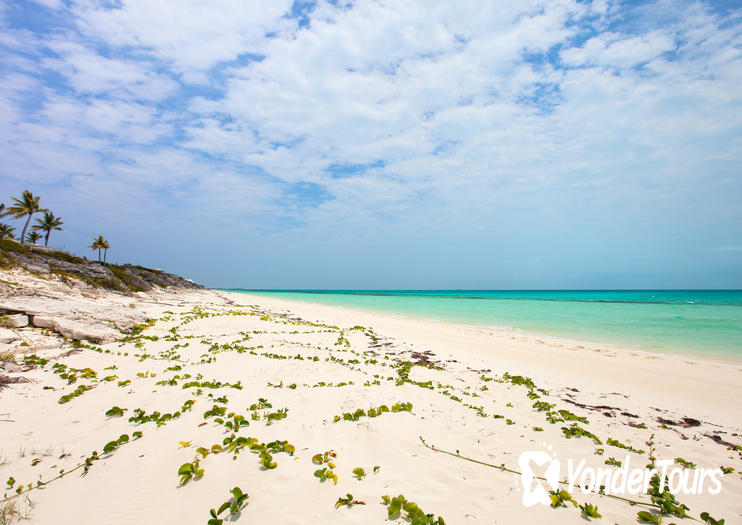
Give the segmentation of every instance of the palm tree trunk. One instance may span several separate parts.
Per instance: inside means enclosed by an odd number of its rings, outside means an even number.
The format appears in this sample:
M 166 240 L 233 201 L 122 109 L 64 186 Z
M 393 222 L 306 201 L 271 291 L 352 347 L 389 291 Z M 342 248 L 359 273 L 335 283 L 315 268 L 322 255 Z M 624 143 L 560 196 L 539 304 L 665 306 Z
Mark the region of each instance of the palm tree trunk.
M 21 244 L 25 244 L 25 242 L 26 232 L 32 216 L 32 214 L 29 214 L 21 235 Z
M 45 246 L 48 246 L 49 237 L 50 237 L 51 230 L 48 230 L 45 236 Z
M 101 262 L 101 250 L 102 249 L 98 248 L 99 256 L 99 262 Z

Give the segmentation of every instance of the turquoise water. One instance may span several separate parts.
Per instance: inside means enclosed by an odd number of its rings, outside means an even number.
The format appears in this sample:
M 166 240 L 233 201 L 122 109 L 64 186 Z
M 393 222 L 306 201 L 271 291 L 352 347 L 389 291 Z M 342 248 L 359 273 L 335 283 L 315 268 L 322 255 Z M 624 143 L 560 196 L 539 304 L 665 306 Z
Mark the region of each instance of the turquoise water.
M 261 290 L 228 290 L 302 301 L 399 314 L 411 317 L 485 326 L 514 328 L 524 331 L 654 350 L 681 351 L 742 359 L 742 290 L 682 291 L 441 291 L 407 291 L 315 290 L 293 291 Z

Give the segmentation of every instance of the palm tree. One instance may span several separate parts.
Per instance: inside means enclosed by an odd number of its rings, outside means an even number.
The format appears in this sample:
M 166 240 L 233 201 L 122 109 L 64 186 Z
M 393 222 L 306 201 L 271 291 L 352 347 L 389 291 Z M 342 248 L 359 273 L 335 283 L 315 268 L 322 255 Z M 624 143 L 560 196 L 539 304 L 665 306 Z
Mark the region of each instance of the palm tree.
M 48 246 L 49 237 L 52 230 L 62 230 L 61 226 L 64 224 L 60 217 L 55 217 L 53 212 L 45 211 L 43 219 L 37 218 L 36 223 L 32 228 L 33 230 L 46 232 L 45 237 L 45 246 Z
M 103 263 L 106 264 L 106 261 L 107 251 L 110 247 L 110 245 L 108 241 L 106 240 L 104 240 L 103 245 L 104 254 L 103 259 Z
M 101 250 L 104 249 L 107 242 L 100 234 L 98 237 L 93 238 L 93 243 L 88 247 L 94 250 L 97 249 L 98 251 L 98 258 L 99 256 L 98 262 L 101 262 Z
M 17 219 L 28 216 L 21 235 L 21 245 L 25 242 L 27 228 L 31 220 L 32 214 L 39 212 L 48 211 L 39 207 L 40 196 L 34 196 L 30 191 L 25 190 L 22 195 L 21 199 L 13 198 L 14 204 L 9 207 L 8 212 L 13 215 L 13 217 Z
M 0 223 L 0 239 L 12 239 L 14 238 L 13 233 L 15 229 L 15 228 L 3 223 Z
M 7 210 L 4 203 L 0 203 L 0 217 L 4 217 L 10 214 L 9 210 Z
M 31 243 L 35 245 L 41 237 L 37 230 L 33 230 L 27 234 L 27 240 Z

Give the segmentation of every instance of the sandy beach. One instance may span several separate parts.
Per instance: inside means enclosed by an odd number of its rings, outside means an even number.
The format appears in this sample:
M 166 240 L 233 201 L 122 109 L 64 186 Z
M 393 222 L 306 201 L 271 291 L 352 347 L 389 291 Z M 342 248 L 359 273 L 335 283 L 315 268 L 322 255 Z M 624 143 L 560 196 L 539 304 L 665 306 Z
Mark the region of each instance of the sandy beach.
M 525 506 L 518 456 L 527 451 L 546 451 L 561 461 L 560 479 L 567 480 L 567 460 L 602 469 L 619 469 L 617 462 L 643 468 L 652 454 L 681 470 L 723 469 L 720 493 L 680 494 L 675 497 L 695 519 L 703 512 L 732 524 L 742 521 L 741 364 L 586 344 L 229 292 L 165 291 L 128 295 L 112 294 L 105 300 L 118 300 L 152 320 L 121 340 L 100 344 L 66 340 L 49 330 L 31 327 L 14 329 L 28 343 L 5 342 L 2 351 L 7 377 L 22 377 L 29 381 L 8 383 L 0 391 L 0 472 L 6 509 L 9 504 L 32 524 L 206 523 L 211 509 L 226 523 L 405 523 L 415 513 L 405 509 L 391 518 L 383 497 L 403 495 L 435 520 L 442 516 L 446 523 L 578 523 L 588 519 L 576 505 L 596 504 L 601 523 L 636 523 L 638 511 L 653 509 L 600 494 L 571 490 L 575 504 Z M 237 486 L 250 497 L 238 501 L 230 491 Z M 224 503 L 237 504 L 234 514 L 219 508 Z M 628 498 L 650 504 L 647 494 Z M 683 521 L 677 516 L 663 518 L 663 522 Z M 540 476 L 546 467 L 532 467 Z M 349 493 L 351 506 L 342 503 Z

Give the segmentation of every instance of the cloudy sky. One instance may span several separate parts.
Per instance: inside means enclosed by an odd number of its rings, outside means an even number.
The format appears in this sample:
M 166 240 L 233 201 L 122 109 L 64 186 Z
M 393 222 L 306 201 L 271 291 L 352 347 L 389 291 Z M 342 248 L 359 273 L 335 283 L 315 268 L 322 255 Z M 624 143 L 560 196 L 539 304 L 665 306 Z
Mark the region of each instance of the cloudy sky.
M 29 189 L 65 221 L 65 231 L 52 234 L 52 244 L 93 258 L 89 240 L 99 233 L 111 241 L 110 260 L 163 268 L 215 287 L 278 288 L 635 288 L 742 287 L 742 9 L 738 2 L 535 1 L 291 0 L 0 0 L 0 201 Z

